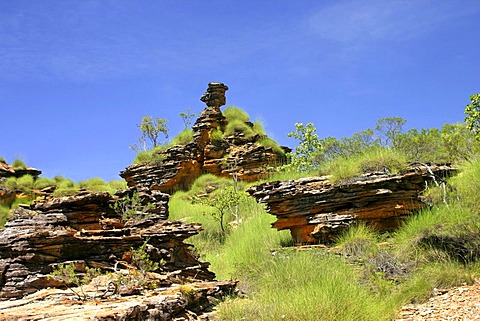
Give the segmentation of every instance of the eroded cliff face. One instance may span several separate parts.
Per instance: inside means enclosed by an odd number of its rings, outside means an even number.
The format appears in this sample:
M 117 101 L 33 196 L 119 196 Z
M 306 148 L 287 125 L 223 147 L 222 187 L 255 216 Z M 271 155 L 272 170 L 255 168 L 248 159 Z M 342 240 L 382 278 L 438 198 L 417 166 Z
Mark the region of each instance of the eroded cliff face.
M 277 221 L 271 226 L 279 230 L 289 229 L 296 243 L 312 243 L 327 242 L 354 221 L 364 221 L 383 231 L 398 227 L 405 217 L 426 206 L 422 194 L 428 184 L 432 183 L 436 176 L 437 180 L 453 174 L 456 170 L 447 166 L 415 166 L 400 175 L 388 175 L 384 173 L 373 173 L 367 174 L 350 183 L 337 185 L 332 184 L 328 181 L 328 177 L 313 177 L 294 180 L 269 182 L 252 187 L 246 191 L 256 198 L 258 202 L 266 204 L 267 212 L 277 217 Z
M 188 189 L 197 177 L 205 173 L 210 173 L 218 176 L 231 177 L 234 170 L 239 180 L 253 181 L 267 177 L 273 168 L 285 162 L 285 156 L 275 153 L 271 148 L 260 145 L 258 141 L 263 138 L 258 135 L 246 138 L 242 133 L 236 133 L 231 136 L 220 139 L 212 137 L 212 133 L 219 129 L 223 131 L 226 125 L 226 119 L 219 108 L 226 103 L 225 93 L 229 88 L 221 83 L 210 83 L 206 92 L 200 99 L 208 105 L 200 114 L 192 128 L 194 140 L 183 146 L 174 146 L 163 152 L 159 152 L 159 161 L 148 163 L 130 165 L 119 175 L 125 179 L 130 187 L 140 187 L 153 189 L 168 193 L 181 189 Z

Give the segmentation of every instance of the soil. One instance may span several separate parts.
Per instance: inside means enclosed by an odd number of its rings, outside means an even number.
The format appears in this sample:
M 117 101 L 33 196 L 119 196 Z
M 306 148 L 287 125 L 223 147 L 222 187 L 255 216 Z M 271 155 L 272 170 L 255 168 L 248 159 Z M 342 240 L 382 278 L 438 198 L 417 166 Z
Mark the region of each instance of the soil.
M 397 321 L 437 320 L 480 320 L 480 279 L 472 285 L 468 286 L 467 285 L 447 290 L 435 290 L 435 295 L 425 303 L 421 304 L 411 304 L 403 307 L 398 316 Z

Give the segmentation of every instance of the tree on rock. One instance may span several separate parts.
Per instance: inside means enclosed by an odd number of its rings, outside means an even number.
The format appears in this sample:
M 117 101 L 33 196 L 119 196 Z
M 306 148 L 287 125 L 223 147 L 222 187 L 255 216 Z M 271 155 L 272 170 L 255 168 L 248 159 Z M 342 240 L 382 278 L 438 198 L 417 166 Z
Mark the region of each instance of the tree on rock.
M 168 131 L 169 129 L 167 125 L 168 122 L 167 119 L 159 118 L 158 117 L 154 120 L 151 116 L 147 115 L 142 117 L 141 123 L 137 125 L 141 131 L 142 135 L 139 139 L 140 142 L 143 143 L 143 149 L 147 151 L 147 146 L 148 140 L 152 145 L 152 149 L 159 145 L 159 136 L 161 132 L 164 135 L 166 140 L 168 137 Z

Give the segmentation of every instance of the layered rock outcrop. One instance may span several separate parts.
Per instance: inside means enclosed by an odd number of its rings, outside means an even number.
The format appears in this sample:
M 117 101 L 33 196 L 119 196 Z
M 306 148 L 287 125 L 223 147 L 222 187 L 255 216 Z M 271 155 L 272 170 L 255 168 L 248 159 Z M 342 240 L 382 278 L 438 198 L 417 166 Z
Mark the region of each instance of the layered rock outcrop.
M 196 178 L 205 173 L 211 173 L 218 176 L 230 177 L 234 171 L 240 180 L 253 181 L 266 177 L 271 169 L 285 162 L 285 156 L 276 152 L 270 147 L 265 147 L 258 143 L 263 137 L 257 134 L 247 138 L 241 131 L 227 137 L 215 137 L 214 132 L 222 132 L 225 128 L 227 121 L 220 109 L 226 102 L 225 93 L 229 88 L 221 83 L 210 83 L 206 92 L 200 99 L 208 105 L 200 114 L 193 127 L 193 141 L 183 146 L 174 146 L 158 154 L 157 161 L 131 165 L 121 172 L 120 176 L 125 179 L 130 187 L 141 188 L 148 188 L 168 193 L 181 189 L 188 189 Z M 247 122 L 248 127 L 253 125 Z
M 65 262 L 74 262 L 79 266 L 98 267 L 105 271 L 113 271 L 118 264 L 124 261 L 128 263 L 128 258 L 133 248 L 138 248 L 147 242 L 149 255 L 155 262 L 162 262 L 156 272 L 162 274 L 174 273 L 176 278 L 192 280 L 214 280 L 214 274 L 208 270 L 208 263 L 199 262 L 191 252 L 190 246 L 183 241 L 203 230 L 199 224 L 187 224 L 165 220 L 168 215 L 168 195 L 154 191 L 142 191 L 141 198 L 156 205 L 145 218 L 131 221 L 122 221 L 120 214 L 114 211 L 110 205 L 120 198 L 104 193 L 93 193 L 85 192 L 72 196 L 48 199 L 42 202 L 34 202 L 30 207 L 22 207 L 16 210 L 13 217 L 0 232 L 0 299 L 19 298 L 43 288 L 59 285 L 54 280 L 47 278 L 54 264 Z
M 252 187 L 246 191 L 256 198 L 258 202 L 266 204 L 267 212 L 277 217 L 277 221 L 271 225 L 278 230 L 289 229 L 296 243 L 316 243 L 328 241 L 354 221 L 365 221 L 373 225 L 379 230 L 389 230 L 399 225 L 406 216 L 426 206 L 422 193 L 426 188 L 436 177 L 440 179 L 453 174 L 456 170 L 447 166 L 418 166 L 411 168 L 402 174 L 390 175 L 383 173 L 370 173 L 358 178 L 347 184 L 336 185 L 329 182 L 328 177 L 313 177 L 294 180 L 269 182 Z
M 16 168 L 2 161 L 0 161 L 0 178 L 16 177 L 20 177 L 24 175 L 32 175 L 33 177 L 37 177 L 42 173 L 40 170 L 30 167 L 28 167 Z

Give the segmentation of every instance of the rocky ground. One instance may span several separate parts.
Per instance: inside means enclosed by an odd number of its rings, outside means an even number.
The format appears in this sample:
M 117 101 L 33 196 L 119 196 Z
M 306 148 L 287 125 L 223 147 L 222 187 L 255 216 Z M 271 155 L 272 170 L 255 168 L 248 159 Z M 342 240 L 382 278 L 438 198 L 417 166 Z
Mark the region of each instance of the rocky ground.
M 413 304 L 404 306 L 400 312 L 397 321 L 437 320 L 480 320 L 480 279 L 475 284 L 468 286 L 467 285 L 447 290 L 436 290 L 436 295 L 429 299 L 426 303 L 414 305 Z

